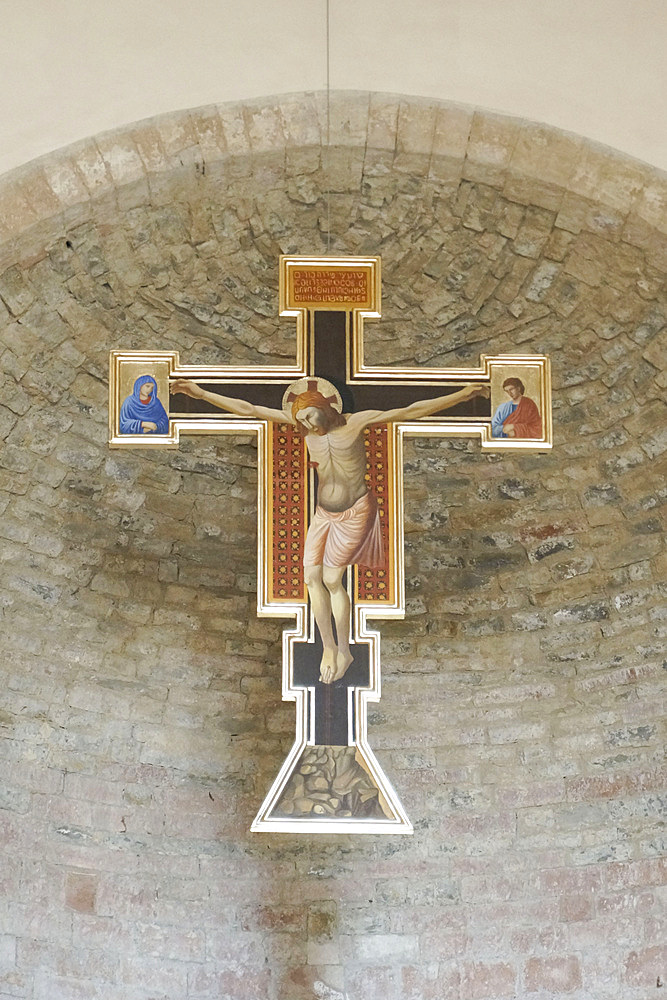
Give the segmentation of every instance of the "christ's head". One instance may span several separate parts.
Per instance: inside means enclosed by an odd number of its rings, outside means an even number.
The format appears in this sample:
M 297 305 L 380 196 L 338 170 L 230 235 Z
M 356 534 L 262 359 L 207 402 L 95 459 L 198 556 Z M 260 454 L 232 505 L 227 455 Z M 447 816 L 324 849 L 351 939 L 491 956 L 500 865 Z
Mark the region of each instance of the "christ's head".
M 302 435 L 313 433 L 319 436 L 323 436 L 333 429 L 345 425 L 345 419 L 318 390 L 302 392 L 294 400 L 292 404 L 292 417 L 295 424 Z
M 512 402 L 517 402 L 523 395 L 525 391 L 525 387 L 523 383 L 519 378 L 513 377 L 508 377 L 503 383 L 502 387 L 509 396 Z

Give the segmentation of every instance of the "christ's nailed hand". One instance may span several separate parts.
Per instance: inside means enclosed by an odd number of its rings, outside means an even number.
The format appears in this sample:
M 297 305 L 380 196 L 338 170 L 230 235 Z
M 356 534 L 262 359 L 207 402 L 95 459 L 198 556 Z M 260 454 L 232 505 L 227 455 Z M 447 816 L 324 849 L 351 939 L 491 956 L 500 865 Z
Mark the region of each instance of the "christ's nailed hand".
M 204 390 L 193 381 L 185 379 L 176 379 L 170 383 L 170 391 L 171 395 L 181 393 L 196 398 L 200 398 L 203 396 Z
M 468 400 L 479 396 L 490 398 L 490 386 L 486 384 L 474 383 L 469 388 Z

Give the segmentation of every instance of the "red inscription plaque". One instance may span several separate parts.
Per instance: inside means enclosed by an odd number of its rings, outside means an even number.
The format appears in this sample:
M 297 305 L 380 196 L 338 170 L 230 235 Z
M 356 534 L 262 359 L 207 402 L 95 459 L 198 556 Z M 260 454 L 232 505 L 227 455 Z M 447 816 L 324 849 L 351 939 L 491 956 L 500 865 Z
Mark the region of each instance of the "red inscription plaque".
M 289 269 L 288 307 L 292 308 L 327 309 L 333 310 L 370 309 L 373 305 L 373 294 L 370 270 L 365 267 L 305 267 Z

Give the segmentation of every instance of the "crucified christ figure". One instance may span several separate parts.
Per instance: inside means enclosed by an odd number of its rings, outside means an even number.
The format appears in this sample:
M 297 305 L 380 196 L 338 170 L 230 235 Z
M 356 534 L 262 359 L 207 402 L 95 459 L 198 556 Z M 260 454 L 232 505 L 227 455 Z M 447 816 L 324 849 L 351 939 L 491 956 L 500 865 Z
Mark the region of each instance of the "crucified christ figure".
M 343 414 L 340 398 L 333 385 L 323 379 L 312 378 L 295 383 L 285 394 L 285 410 L 275 409 L 207 391 L 191 380 L 177 379 L 171 383 L 171 392 L 189 395 L 236 415 L 280 423 L 292 423 L 305 438 L 310 459 L 317 469 L 318 480 L 316 512 L 308 528 L 304 550 L 304 576 L 323 647 L 319 680 L 328 685 L 344 676 L 353 659 L 350 647 L 350 600 L 342 578 L 349 565 L 382 566 L 382 542 L 377 504 L 374 494 L 368 490 L 365 480 L 366 464 L 364 429 L 373 424 L 409 421 L 436 414 L 479 395 L 489 396 L 489 387 L 477 382 L 450 394 L 415 402 L 403 407 L 387 410 L 366 410 L 350 414 Z

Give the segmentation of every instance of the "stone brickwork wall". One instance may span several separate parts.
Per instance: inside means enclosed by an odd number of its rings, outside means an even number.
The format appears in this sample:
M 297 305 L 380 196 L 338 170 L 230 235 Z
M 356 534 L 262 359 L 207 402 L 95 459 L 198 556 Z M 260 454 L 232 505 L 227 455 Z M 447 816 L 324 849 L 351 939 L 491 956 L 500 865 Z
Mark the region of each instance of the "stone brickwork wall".
M 332 252 L 382 254 L 385 316 L 369 333 L 370 361 L 464 365 L 483 352 L 548 352 L 554 368 L 555 448 L 549 456 L 485 455 L 469 440 L 412 440 L 406 452 L 407 620 L 383 626 L 383 699 L 371 714 L 370 739 L 416 825 L 414 838 L 249 836 L 249 825 L 293 738 L 293 708 L 280 703 L 280 621 L 255 619 L 256 448 L 252 438 L 189 438 L 174 452 L 110 452 L 107 447 L 107 359 L 110 348 L 179 349 L 184 362 L 268 363 L 290 357 L 293 329 L 277 320 L 277 254 L 324 252 L 327 208 L 322 153 L 324 100 L 314 95 L 172 115 L 81 143 L 3 178 L 0 188 L 0 609 L 0 997 L 33 1000 L 538 1000 L 648 1000 L 667 979 L 664 939 L 663 746 L 665 599 L 664 509 L 667 181 L 651 169 L 573 136 L 464 108 L 380 96 L 335 95 L 330 156 Z

